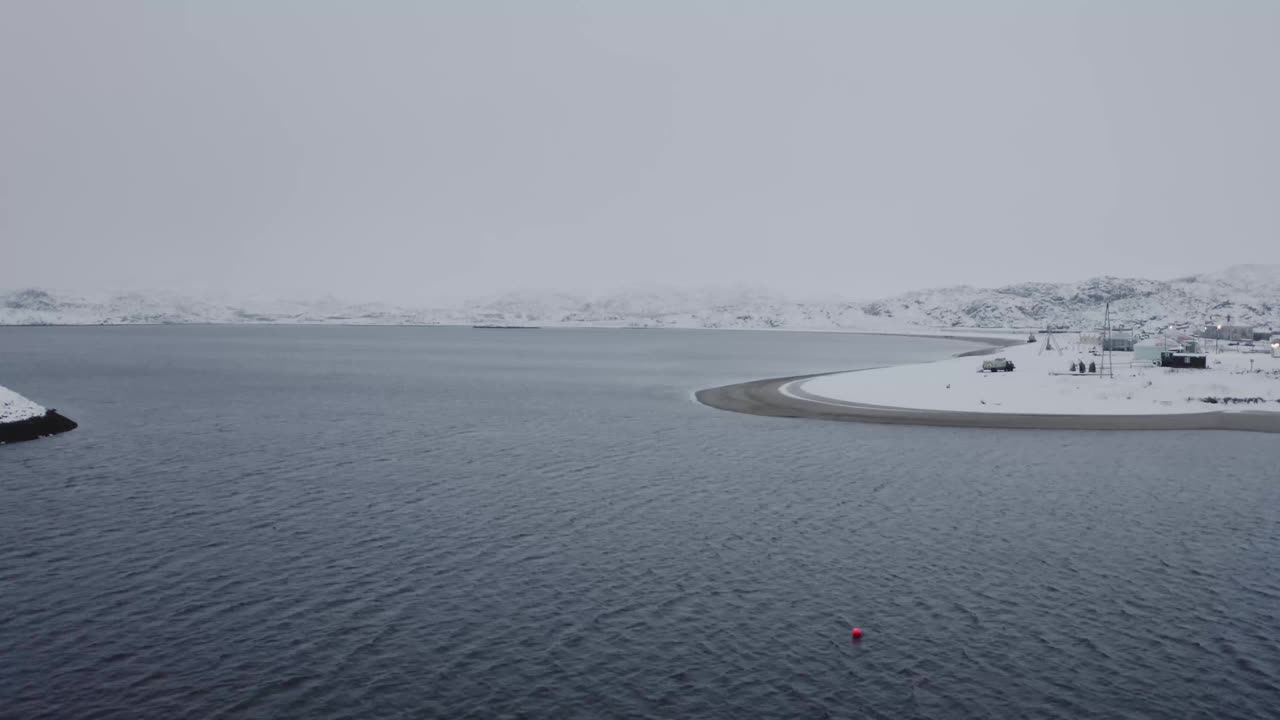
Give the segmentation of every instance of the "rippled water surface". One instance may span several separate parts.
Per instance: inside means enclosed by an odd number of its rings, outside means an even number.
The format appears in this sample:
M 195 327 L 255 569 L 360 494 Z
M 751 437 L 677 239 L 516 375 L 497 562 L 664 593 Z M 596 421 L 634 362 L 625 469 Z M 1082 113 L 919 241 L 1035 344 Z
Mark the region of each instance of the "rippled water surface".
M 7 718 L 754 717 L 1280 717 L 1280 442 L 1272 435 L 1233 433 L 1095 433 L 912 428 L 763 418 L 713 411 L 690 400 L 694 389 L 755 378 L 938 358 L 973 346 L 933 340 L 807 334 L 598 330 L 483 331 L 459 328 L 0 328 L 0 382 L 81 422 L 72 434 L 0 448 L 0 715 Z M 867 632 L 857 645 L 848 636 L 854 624 Z

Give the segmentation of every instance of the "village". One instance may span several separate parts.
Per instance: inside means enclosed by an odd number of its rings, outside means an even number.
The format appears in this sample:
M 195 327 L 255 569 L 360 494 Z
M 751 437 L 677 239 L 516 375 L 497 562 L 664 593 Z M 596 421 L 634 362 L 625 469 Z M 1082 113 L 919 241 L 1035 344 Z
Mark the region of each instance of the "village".
M 1109 326 L 1091 331 L 1040 331 L 985 358 L 961 357 L 935 362 L 819 376 L 802 382 L 794 388 L 811 397 L 880 406 L 926 410 L 995 413 L 1102 415 L 1134 415 L 1205 412 L 1218 410 L 1280 412 L 1280 334 L 1226 321 L 1205 323 L 1191 332 L 1170 326 L 1152 334 Z

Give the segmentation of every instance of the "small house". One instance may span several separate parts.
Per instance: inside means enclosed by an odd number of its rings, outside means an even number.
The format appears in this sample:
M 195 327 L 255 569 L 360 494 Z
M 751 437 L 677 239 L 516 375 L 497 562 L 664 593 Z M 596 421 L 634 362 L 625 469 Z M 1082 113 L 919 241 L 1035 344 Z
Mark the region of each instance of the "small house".
M 1160 357 L 1160 363 L 1161 367 L 1180 368 L 1207 369 L 1207 358 L 1204 354 L 1168 351 L 1163 351 Z
M 1164 352 L 1185 353 L 1197 354 L 1201 352 L 1200 341 L 1196 338 L 1186 334 L 1170 330 L 1153 338 L 1149 338 L 1135 345 L 1132 360 L 1136 362 L 1144 362 L 1161 365 L 1161 356 Z

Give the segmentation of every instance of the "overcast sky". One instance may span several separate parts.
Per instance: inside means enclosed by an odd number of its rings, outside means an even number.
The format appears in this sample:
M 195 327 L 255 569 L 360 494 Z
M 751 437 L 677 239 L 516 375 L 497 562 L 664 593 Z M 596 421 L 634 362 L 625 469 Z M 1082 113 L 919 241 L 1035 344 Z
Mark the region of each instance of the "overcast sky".
M 1139 2 L 709 1 L 455 2 L 276 0 L 0 0 L 0 287 L 219 289 L 419 302 L 528 287 L 591 291 L 652 284 L 765 284 L 791 294 L 871 297 L 924 286 L 1074 279 L 1100 274 L 1167 277 L 1244 262 L 1280 263 L 1280 2 Z

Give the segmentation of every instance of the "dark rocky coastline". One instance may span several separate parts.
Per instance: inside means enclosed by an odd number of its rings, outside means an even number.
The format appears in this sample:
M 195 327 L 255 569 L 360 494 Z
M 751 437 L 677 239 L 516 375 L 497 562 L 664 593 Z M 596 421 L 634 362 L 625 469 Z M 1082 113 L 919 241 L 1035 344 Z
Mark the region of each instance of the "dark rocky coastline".
M 32 440 L 69 431 L 78 427 L 77 423 L 62 415 L 53 409 L 48 409 L 44 415 L 7 423 L 0 423 L 0 444 Z

